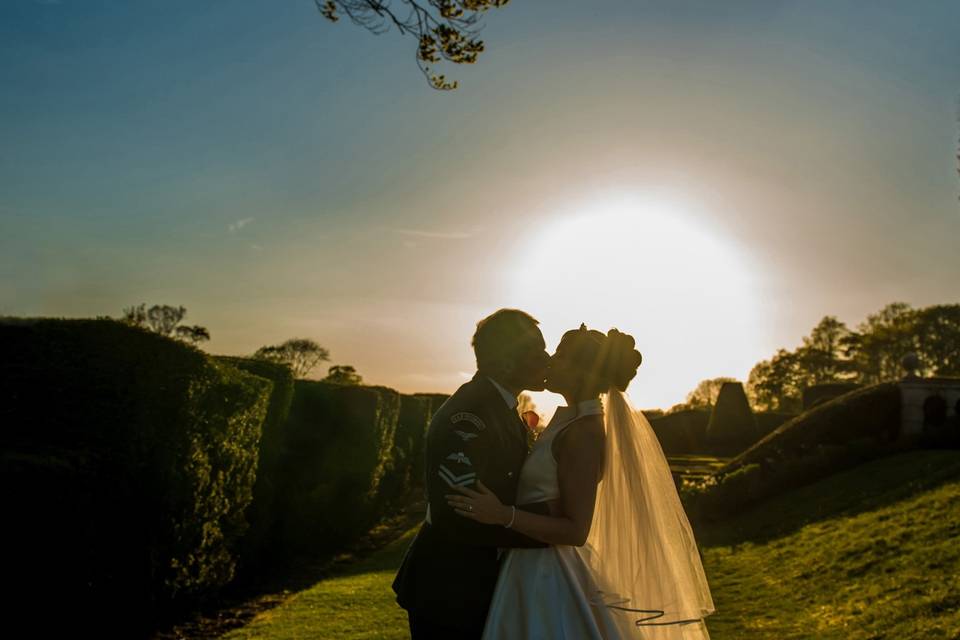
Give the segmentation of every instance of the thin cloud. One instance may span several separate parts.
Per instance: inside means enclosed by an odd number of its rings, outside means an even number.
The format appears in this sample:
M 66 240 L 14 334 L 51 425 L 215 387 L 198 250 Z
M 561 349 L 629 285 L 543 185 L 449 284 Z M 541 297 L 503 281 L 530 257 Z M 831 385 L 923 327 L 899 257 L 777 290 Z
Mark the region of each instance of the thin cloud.
M 392 229 L 391 231 L 402 236 L 429 239 L 458 240 L 468 239 L 474 236 L 473 232 L 457 231 L 415 230 L 417 229 Z
M 253 221 L 255 219 L 252 217 L 237 220 L 237 221 L 228 225 L 228 229 L 230 233 L 234 233 L 240 230 L 245 226 Z

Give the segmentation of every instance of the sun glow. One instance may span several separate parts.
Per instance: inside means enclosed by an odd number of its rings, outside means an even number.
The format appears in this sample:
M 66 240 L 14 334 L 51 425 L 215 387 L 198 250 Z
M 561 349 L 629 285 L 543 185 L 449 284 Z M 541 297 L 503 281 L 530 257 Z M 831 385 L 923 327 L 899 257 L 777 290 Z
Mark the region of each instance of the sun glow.
M 744 379 L 766 339 L 761 335 L 756 271 L 736 243 L 705 223 L 705 216 L 695 216 L 691 205 L 661 198 L 622 195 L 556 215 L 524 247 L 523 256 L 508 273 L 511 305 L 527 310 L 539 320 L 549 349 L 553 351 L 563 332 L 585 322 L 589 327 L 606 331 L 613 326 L 634 336 L 645 360 L 629 390 L 632 400 L 639 408 L 668 407 L 680 401 L 705 377 L 732 376 Z M 560 399 L 551 393 L 533 394 L 539 410 L 549 416 Z

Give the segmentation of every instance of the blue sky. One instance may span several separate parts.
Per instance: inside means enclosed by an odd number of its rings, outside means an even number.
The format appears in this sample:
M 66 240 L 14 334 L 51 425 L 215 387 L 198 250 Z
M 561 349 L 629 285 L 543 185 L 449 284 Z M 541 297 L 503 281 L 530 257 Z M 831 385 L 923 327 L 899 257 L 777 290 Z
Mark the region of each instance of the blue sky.
M 852 325 L 894 299 L 920 305 L 955 301 L 960 267 L 956 246 L 960 216 L 955 156 L 960 75 L 960 2 L 660 2 L 620 1 L 535 3 L 516 0 L 487 17 L 484 36 L 488 49 L 471 69 L 443 69 L 462 85 L 452 94 L 429 90 L 415 65 L 411 41 L 393 32 L 376 37 L 346 22 L 325 22 L 311 1 L 267 2 L 5 0 L 0 15 L 0 314 L 28 316 L 119 315 L 123 307 L 141 302 L 185 305 L 189 321 L 209 327 L 211 352 L 243 354 L 293 336 L 312 337 L 331 349 L 334 362 L 352 363 L 372 382 L 413 390 L 451 391 L 472 368 L 468 337 L 476 320 L 506 303 L 524 306 L 541 319 L 549 342 L 586 317 L 628 328 L 654 357 L 631 391 L 644 407 L 677 402 L 703 377 L 746 376 L 750 365 L 780 346 L 793 347 L 822 315 L 833 314 Z M 556 291 L 529 272 L 529 254 L 546 261 L 584 258 L 574 243 L 542 253 L 540 247 L 568 217 L 599 215 L 609 192 L 667 193 L 676 210 L 663 211 L 718 239 L 743 277 L 725 299 L 750 301 L 725 315 L 707 314 L 685 327 L 690 350 L 668 347 L 678 336 L 659 335 L 675 313 L 689 319 L 691 308 L 657 291 L 674 276 L 640 264 L 622 295 L 633 302 L 591 316 L 592 295 L 613 296 L 589 279 Z M 684 244 L 639 214 L 620 229 L 667 252 Z M 703 265 L 704 291 L 722 289 Z M 748 325 L 735 341 L 722 337 Z

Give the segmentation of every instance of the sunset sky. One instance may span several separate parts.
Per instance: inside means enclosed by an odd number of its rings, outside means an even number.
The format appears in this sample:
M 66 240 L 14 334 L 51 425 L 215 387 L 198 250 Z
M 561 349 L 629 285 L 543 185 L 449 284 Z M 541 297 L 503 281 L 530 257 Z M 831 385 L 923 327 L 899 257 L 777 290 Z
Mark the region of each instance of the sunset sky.
M 960 79 L 960 1 L 817 0 L 514 2 L 486 17 L 486 50 L 473 68 L 444 68 L 462 87 L 446 94 L 429 89 L 414 62 L 414 42 L 393 32 L 376 37 L 346 20 L 329 24 L 310 1 L 6 0 L 0 4 L 0 315 L 83 317 L 113 315 L 140 302 L 188 307 L 187 323 L 209 328 L 206 352 L 241 355 L 292 337 L 311 337 L 332 351 L 332 363 L 353 364 L 368 382 L 411 391 L 452 391 L 474 372 L 470 338 L 477 320 L 502 306 L 518 306 L 539 319 L 551 351 L 563 331 L 581 324 L 633 333 L 646 360 L 629 391 L 638 407 L 670 407 L 705 377 L 746 378 L 751 366 L 781 347 L 794 348 L 823 315 L 835 315 L 852 326 L 891 301 L 921 305 L 960 302 L 960 185 L 956 165 Z

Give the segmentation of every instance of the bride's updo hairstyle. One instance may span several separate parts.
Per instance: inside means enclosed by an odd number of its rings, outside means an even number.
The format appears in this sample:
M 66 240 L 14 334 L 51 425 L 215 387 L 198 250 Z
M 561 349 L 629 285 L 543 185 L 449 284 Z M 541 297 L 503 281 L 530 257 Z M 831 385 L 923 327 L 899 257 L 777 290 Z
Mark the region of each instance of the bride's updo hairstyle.
M 635 347 L 635 341 L 633 337 L 614 328 L 606 334 L 596 330 L 587 329 L 584 323 L 579 329 L 567 331 L 560 340 L 565 349 L 569 349 L 571 359 L 584 373 L 583 383 L 585 392 L 590 395 L 605 393 L 612 387 L 624 392 L 635 375 L 642 361 L 642 355 Z

